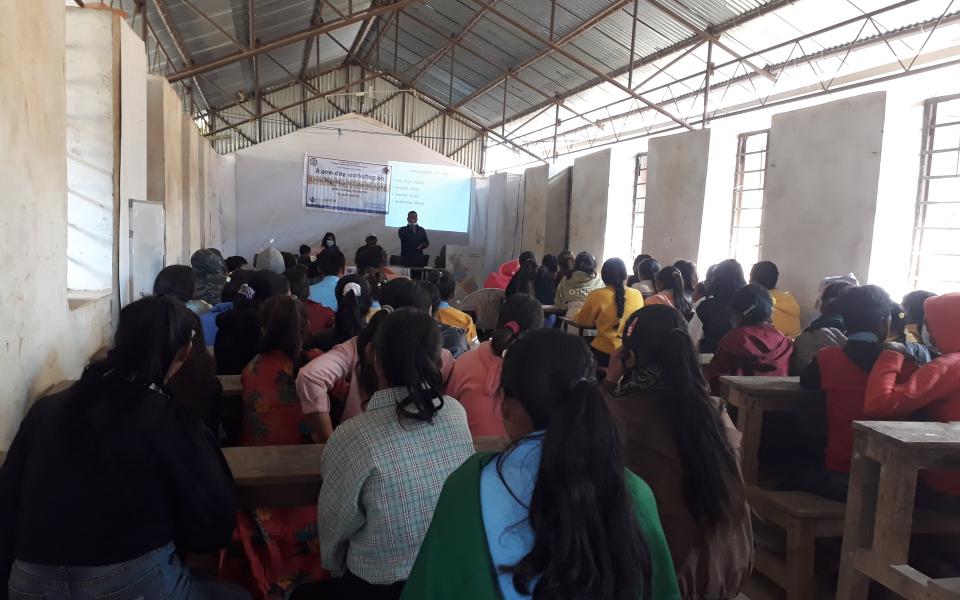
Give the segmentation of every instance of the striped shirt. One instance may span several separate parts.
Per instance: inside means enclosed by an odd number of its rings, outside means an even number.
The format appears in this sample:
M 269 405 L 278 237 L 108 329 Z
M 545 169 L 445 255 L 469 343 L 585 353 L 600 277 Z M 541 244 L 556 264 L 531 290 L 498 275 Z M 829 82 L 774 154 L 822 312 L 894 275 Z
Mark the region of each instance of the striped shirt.
M 406 388 L 399 387 L 380 391 L 372 396 L 365 412 L 345 422 L 335 430 L 324 450 L 321 468 L 323 483 L 318 503 L 319 534 L 323 567 L 340 576 L 347 570 L 371 584 L 388 584 L 407 579 L 430 522 L 443 485 L 447 477 L 475 452 L 464 409 L 454 398 L 444 397 L 444 404 L 431 423 L 398 418 L 395 405 L 407 395 Z

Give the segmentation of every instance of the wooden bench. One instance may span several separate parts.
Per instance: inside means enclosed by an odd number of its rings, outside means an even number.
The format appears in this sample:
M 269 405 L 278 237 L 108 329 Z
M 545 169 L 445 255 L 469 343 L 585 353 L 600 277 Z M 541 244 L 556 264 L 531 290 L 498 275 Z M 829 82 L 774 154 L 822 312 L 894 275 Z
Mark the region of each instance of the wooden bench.
M 848 505 L 844 527 L 842 555 L 837 600 L 867 600 L 870 581 L 876 581 L 907 600 L 960 600 L 960 579 L 933 579 L 907 564 L 911 535 L 926 530 L 936 533 L 949 533 L 958 518 L 942 519 L 924 526 L 914 515 L 917 476 L 920 469 L 960 469 L 960 423 L 880 422 L 854 422 L 855 439 L 849 486 Z
M 241 375 L 218 375 L 217 377 L 221 384 L 223 389 L 223 398 L 229 398 L 242 396 L 242 392 Z
M 737 426 L 742 435 L 742 470 L 746 485 L 759 485 L 759 459 L 764 417 L 765 412 L 797 412 L 805 410 L 823 410 L 824 398 L 822 392 L 808 390 L 800 387 L 798 377 L 726 376 L 721 376 L 720 381 L 723 386 L 726 401 L 737 408 Z

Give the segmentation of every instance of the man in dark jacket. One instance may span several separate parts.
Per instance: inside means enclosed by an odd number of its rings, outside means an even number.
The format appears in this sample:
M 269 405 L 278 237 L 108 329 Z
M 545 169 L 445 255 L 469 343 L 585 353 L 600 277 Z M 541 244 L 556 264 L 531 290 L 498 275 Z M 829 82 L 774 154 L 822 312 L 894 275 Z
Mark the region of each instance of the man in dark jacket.
M 398 233 L 401 243 L 401 257 L 406 258 L 414 258 L 423 256 L 423 250 L 429 247 L 429 242 L 426 231 L 418 225 L 418 214 L 414 211 L 408 212 L 408 226 L 400 228 Z

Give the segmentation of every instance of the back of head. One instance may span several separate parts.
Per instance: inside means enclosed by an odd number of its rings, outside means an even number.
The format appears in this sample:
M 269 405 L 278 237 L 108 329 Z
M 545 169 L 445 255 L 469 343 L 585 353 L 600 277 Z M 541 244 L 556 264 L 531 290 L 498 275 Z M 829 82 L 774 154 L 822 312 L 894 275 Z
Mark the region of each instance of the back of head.
M 191 265 L 201 277 L 224 274 L 226 270 L 226 265 L 224 259 L 219 254 L 212 249 L 202 249 L 193 253 L 191 257 Z
M 453 297 L 456 289 L 456 282 L 452 273 L 445 269 L 440 269 L 429 272 L 428 281 L 436 286 L 441 300 L 448 301 Z
M 679 260 L 674 263 L 673 267 L 679 270 L 684 281 L 685 290 L 689 293 L 693 293 L 699 283 L 699 279 L 696 264 L 691 261 L 685 260 Z
M 950 293 L 928 298 L 924 304 L 926 326 L 929 332 L 932 341 L 936 346 L 938 350 L 944 353 L 953 353 L 960 352 L 960 329 L 957 325 L 960 321 L 960 293 Z
M 596 258 L 588 252 L 580 252 L 576 257 L 574 261 L 573 270 L 575 272 L 579 271 L 584 273 L 591 277 L 596 276 L 597 263 Z
M 367 282 L 370 288 L 371 298 L 375 301 L 379 302 L 381 297 L 381 290 L 387 281 L 386 275 L 377 269 L 370 267 L 359 270 L 358 274 L 362 276 Z
M 375 338 L 377 366 L 391 387 L 406 387 L 408 396 L 397 404 L 397 416 L 430 422 L 443 405 L 441 365 L 441 343 L 439 331 L 433 319 L 427 314 L 412 308 L 403 308 L 395 311 L 380 323 Z
M 259 271 L 269 271 L 278 275 L 283 273 L 286 269 L 285 263 L 282 254 L 276 249 L 271 246 L 266 248 L 259 253 L 255 259 L 255 268 Z
M 746 284 L 742 267 L 735 259 L 727 259 L 712 267 L 713 273 L 708 273 L 707 286 L 707 290 L 710 295 L 723 295 L 730 294 L 745 286 Z
M 121 309 L 112 347 L 104 360 L 92 364 L 85 369 L 80 385 L 85 390 L 109 380 L 115 382 L 127 381 L 144 387 L 164 385 L 166 376 L 173 362 L 193 338 L 195 317 L 180 300 L 171 295 L 146 297 L 129 304 Z
M 685 282 L 680 270 L 672 266 L 668 266 L 660 271 L 657 276 L 656 282 L 658 290 L 667 290 L 671 291 L 674 307 L 683 315 L 685 319 L 690 320 L 693 315 L 692 307 L 685 297 Z
M 611 599 L 649 597 L 651 559 L 637 520 L 633 501 L 625 486 L 623 454 L 618 428 L 593 377 L 595 366 L 588 346 L 579 338 L 554 329 L 535 329 L 520 336 L 505 356 L 501 380 L 505 401 L 520 403 L 530 420 L 534 431 L 544 431 L 539 469 L 529 506 L 529 524 L 534 533 L 533 549 L 516 564 L 500 568 L 511 574 L 517 591 L 538 598 L 578 598 Z M 502 464 L 510 449 L 498 459 L 497 468 L 502 477 Z
M 301 244 L 298 251 L 300 256 L 308 256 L 308 258 L 311 253 L 311 249 L 310 246 L 305 244 Z
M 550 254 L 546 254 L 543 258 L 542 263 L 542 267 L 553 273 L 557 273 L 558 269 L 558 263 L 557 259 L 554 255 Z
M 287 279 L 291 293 L 300 300 L 305 302 L 309 297 L 309 285 L 306 273 L 302 268 L 291 268 L 283 272 L 283 277 Z
M 741 326 L 751 326 L 770 322 L 772 315 L 773 303 L 767 288 L 759 284 L 749 284 L 734 292 L 731 302 L 731 307 L 738 318 Z
M 819 304 L 821 313 L 826 316 L 833 316 L 840 315 L 840 300 L 845 293 L 854 286 L 846 282 L 839 281 L 828 284 L 824 289 L 821 295 Z
M 399 278 L 387 282 L 381 289 L 381 304 L 396 309 L 404 307 L 411 307 L 429 314 L 432 304 L 430 294 L 424 287 L 409 279 Z
M 297 256 L 291 253 L 287 252 L 281 252 L 282 257 L 284 261 L 285 270 L 295 268 L 299 264 L 299 260 Z
M 574 255 L 569 250 L 565 250 L 560 252 L 557 258 L 558 266 L 558 272 L 561 274 L 567 274 L 571 273 L 574 267 L 575 261 Z
M 221 294 L 221 302 L 235 302 L 238 292 L 242 285 L 249 283 L 249 277 L 254 273 L 250 271 L 238 270 L 230 276 L 223 288 Z
M 669 391 L 669 401 L 662 403 L 667 410 L 683 464 L 683 485 L 686 506 L 696 520 L 709 530 L 728 522 L 733 504 L 742 500 L 742 490 L 736 489 L 739 479 L 736 456 L 727 438 L 721 414 L 711 399 L 708 386 L 703 374 L 698 353 L 688 332 L 686 319 L 676 310 L 666 305 L 649 305 L 635 312 L 628 320 L 625 327 L 622 359 L 626 365 L 629 358 L 644 362 L 627 370 L 624 381 L 629 381 L 636 370 L 651 366 L 659 368 L 663 382 Z
M 648 258 L 639 264 L 637 269 L 638 273 L 637 274 L 640 279 L 643 280 L 655 281 L 657 276 L 661 269 L 660 263 L 656 259 Z
M 902 305 L 905 311 L 908 324 L 923 324 L 925 316 L 924 308 L 924 304 L 929 298 L 937 296 L 934 293 L 922 290 L 915 290 L 905 295 L 902 301 Z
M 193 269 L 184 265 L 171 265 L 161 270 L 155 279 L 153 287 L 153 294 L 159 296 L 169 295 L 177 298 L 183 302 L 188 302 L 193 298 L 195 291 L 195 278 Z
M 231 256 L 226 259 L 225 263 L 227 272 L 229 273 L 233 273 L 241 269 L 243 266 L 248 264 L 247 260 L 241 256 Z
M 258 318 L 262 332 L 259 349 L 261 353 L 280 351 L 294 363 L 295 370 L 300 366 L 303 347 L 303 341 L 307 334 L 308 328 L 308 317 L 305 309 L 301 302 L 292 296 L 274 296 L 265 301 L 260 308 Z
M 256 271 L 249 276 L 248 285 L 253 292 L 253 296 L 251 306 L 257 308 L 268 299 L 275 296 L 285 295 L 289 293 L 290 289 L 288 281 L 283 276 L 271 271 Z
M 432 314 L 436 314 L 441 300 L 441 296 L 437 285 L 429 281 L 417 281 L 415 283 L 423 288 L 430 297 L 431 311 Z
M 617 317 L 618 322 L 615 328 L 619 326 L 619 321 L 624 317 L 625 303 L 625 285 L 627 277 L 627 272 L 625 264 L 620 258 L 612 258 L 604 262 L 601 271 L 601 279 L 606 285 L 614 288 Z
M 779 278 L 779 270 L 776 264 L 770 261 L 760 261 L 752 267 L 750 275 L 750 282 L 759 284 L 770 290 L 776 289 Z
M 338 276 L 344 271 L 345 265 L 345 258 L 342 252 L 336 248 L 332 248 L 323 251 L 318 257 L 316 263 L 321 273 L 324 277 L 329 276 Z
M 639 271 L 639 267 L 641 263 L 652 258 L 650 254 L 640 254 L 635 257 L 633 264 L 633 274 L 638 277 L 640 277 Z
M 882 338 L 886 337 L 886 328 L 891 315 L 892 300 L 885 290 L 876 285 L 868 285 L 859 287 L 852 287 L 844 293 L 839 302 L 839 309 L 848 333 L 868 332 L 882 334 Z
M 491 348 L 494 354 L 502 357 L 519 335 L 526 331 L 539 329 L 543 326 L 544 318 L 542 306 L 536 298 L 527 294 L 513 294 L 504 300 L 498 319 L 497 329 L 493 333 L 491 339 Z
M 536 255 L 532 251 L 524 251 L 519 255 L 518 260 L 521 265 L 526 261 L 532 261 L 536 266 L 537 262 Z
M 386 266 L 387 262 L 387 256 L 385 251 L 380 246 L 374 245 L 372 246 L 364 246 L 360 248 L 356 254 L 356 265 L 358 269 L 371 268 L 380 268 Z

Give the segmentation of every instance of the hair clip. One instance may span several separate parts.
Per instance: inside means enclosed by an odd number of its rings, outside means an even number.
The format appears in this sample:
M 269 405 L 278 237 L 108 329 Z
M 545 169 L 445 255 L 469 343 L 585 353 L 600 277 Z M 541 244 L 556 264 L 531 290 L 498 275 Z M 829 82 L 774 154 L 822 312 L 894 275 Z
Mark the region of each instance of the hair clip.
M 348 282 L 344 287 L 342 292 L 344 296 L 348 293 L 352 293 L 358 298 L 362 296 L 362 291 L 361 287 L 358 283 L 354 282 Z
M 247 284 L 242 284 L 236 293 L 249 301 L 254 299 L 256 293 L 254 289 Z
M 520 331 L 520 327 L 518 322 L 514 321 L 510 321 L 506 323 L 505 322 L 504 327 L 511 330 L 514 336 L 519 335 Z
M 388 314 L 392 314 L 395 310 L 392 306 L 388 305 L 381 305 L 381 310 L 387 313 Z

